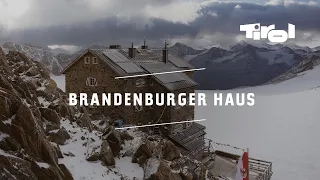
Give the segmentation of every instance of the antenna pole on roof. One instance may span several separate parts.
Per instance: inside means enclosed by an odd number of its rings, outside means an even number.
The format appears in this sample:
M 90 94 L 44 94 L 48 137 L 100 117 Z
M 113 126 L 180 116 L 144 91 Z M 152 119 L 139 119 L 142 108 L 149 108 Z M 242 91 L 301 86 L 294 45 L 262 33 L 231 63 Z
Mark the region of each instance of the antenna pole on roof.
M 144 39 L 144 46 L 146 46 L 146 39 Z
M 165 49 L 167 49 L 167 43 L 165 39 Z
M 131 48 L 135 47 L 134 46 L 134 42 L 131 43 Z

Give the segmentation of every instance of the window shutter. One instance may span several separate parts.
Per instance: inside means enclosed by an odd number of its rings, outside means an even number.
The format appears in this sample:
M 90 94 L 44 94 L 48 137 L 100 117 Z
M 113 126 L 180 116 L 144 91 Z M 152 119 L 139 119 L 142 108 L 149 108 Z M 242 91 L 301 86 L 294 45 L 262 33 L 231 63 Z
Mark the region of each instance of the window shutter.
M 97 80 L 98 79 L 94 78 L 94 86 L 97 86 Z
M 89 86 L 90 78 L 87 78 L 86 81 L 86 86 Z

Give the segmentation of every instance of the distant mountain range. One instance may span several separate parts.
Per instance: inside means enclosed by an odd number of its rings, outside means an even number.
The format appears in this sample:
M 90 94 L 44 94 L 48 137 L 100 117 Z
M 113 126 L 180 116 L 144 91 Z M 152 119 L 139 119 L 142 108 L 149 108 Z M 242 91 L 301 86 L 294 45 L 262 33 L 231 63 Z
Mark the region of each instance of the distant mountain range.
M 245 86 L 253 86 L 263 84 L 286 72 L 296 66 L 303 61 L 307 61 L 312 58 L 315 59 L 320 59 L 320 47 L 312 48 L 293 45 L 284 45 L 280 44 L 272 45 L 267 44 L 255 45 L 244 42 L 241 42 L 231 46 L 229 50 L 223 49 L 218 47 L 214 47 L 207 49 L 198 50 L 181 43 L 177 43 L 173 46 L 169 48 L 169 52 L 183 58 L 197 68 L 206 68 L 206 70 L 195 72 L 194 79 L 200 84 L 199 89 L 230 89 Z M 15 44 L 8 42 L 1 46 L 5 52 L 12 50 L 22 52 L 32 59 L 40 62 L 50 71 L 55 75 L 59 75 L 62 70 L 70 63 L 72 59 L 80 54 L 87 48 L 108 48 L 108 46 L 94 45 L 86 47 L 72 54 L 72 53 L 63 49 L 51 49 L 47 47 L 43 47 L 26 44 Z
M 70 62 L 71 53 L 65 50 L 61 49 L 50 49 L 49 47 L 45 47 L 37 46 L 29 44 L 16 44 L 9 42 L 7 42 L 1 46 L 5 53 L 8 53 L 9 50 L 17 51 L 23 53 L 28 57 L 43 64 L 45 68 L 52 72 L 52 74 L 57 75 L 61 72 L 66 65 Z
M 295 67 L 302 61 L 306 61 L 312 58 L 316 59 L 320 57 L 319 47 L 314 48 L 295 46 L 286 46 L 281 44 L 271 45 L 267 44 L 257 45 L 253 45 L 245 42 L 241 42 L 230 47 L 230 50 L 228 50 L 216 47 L 206 50 L 200 51 L 199 54 L 195 54 L 196 50 L 187 48 L 178 43 L 171 48 L 179 52 L 178 55 L 184 58 L 197 68 L 207 68 L 203 71 L 199 71 L 195 72 L 195 80 L 200 84 L 199 89 L 230 89 L 245 86 L 254 86 L 263 84 Z M 190 55 L 194 56 L 190 59 Z

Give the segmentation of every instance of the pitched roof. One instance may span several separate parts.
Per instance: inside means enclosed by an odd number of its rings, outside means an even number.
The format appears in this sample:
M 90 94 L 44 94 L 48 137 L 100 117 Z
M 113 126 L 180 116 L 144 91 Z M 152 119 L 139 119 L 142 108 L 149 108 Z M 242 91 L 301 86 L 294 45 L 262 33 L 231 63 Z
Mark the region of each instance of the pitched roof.
M 168 62 L 164 63 L 162 60 L 162 49 L 139 49 L 137 50 L 135 58 L 130 58 L 128 55 L 128 49 L 89 49 L 83 52 L 80 56 L 78 55 L 71 64 L 64 69 L 62 73 L 64 73 L 78 60 L 82 57 L 88 52 L 90 52 L 97 57 L 102 60 L 115 72 L 120 76 L 136 75 L 143 74 L 157 73 L 162 72 L 168 72 L 189 69 L 194 68 L 189 63 L 179 58 L 169 54 L 168 57 Z M 170 91 L 173 91 L 190 87 L 198 86 L 196 82 L 183 73 L 169 73 L 171 74 L 155 75 L 153 77 L 154 79 L 165 87 Z
M 199 140 L 196 139 L 206 134 L 205 130 L 205 126 L 201 125 L 197 123 L 192 123 L 192 126 L 191 126 L 187 129 L 179 133 L 169 135 L 169 138 L 183 147 L 187 150 L 189 151 L 193 151 L 199 147 L 203 146 L 203 142 L 204 143 L 201 139 Z

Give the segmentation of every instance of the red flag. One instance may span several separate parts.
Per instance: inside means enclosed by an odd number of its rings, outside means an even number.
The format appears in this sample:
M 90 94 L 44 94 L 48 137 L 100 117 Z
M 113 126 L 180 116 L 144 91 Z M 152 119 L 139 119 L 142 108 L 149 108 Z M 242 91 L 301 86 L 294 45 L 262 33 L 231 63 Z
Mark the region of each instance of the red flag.
M 239 158 L 237 167 L 236 178 L 235 180 L 249 180 L 249 164 L 248 153 L 246 152 L 244 152 L 242 156 Z

